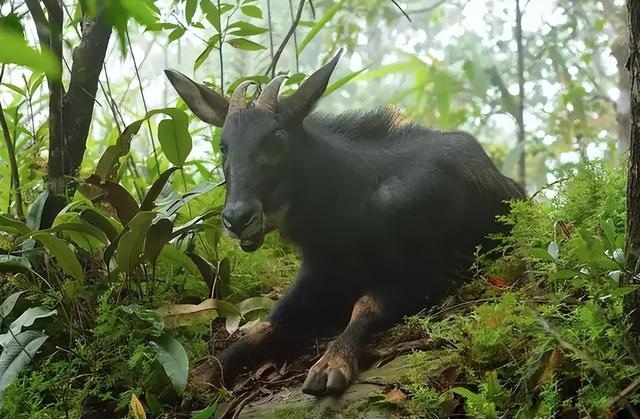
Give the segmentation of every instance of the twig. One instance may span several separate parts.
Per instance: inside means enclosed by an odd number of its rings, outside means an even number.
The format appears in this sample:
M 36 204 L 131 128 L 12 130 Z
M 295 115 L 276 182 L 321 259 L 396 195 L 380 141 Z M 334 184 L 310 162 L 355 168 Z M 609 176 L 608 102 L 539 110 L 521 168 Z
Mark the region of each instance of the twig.
M 265 75 L 269 75 L 271 72 L 271 77 L 275 77 L 277 63 L 288 42 L 292 36 L 296 29 L 300 21 L 305 2 L 305 0 L 300 0 L 296 16 L 290 28 L 277 50 L 271 63 L 265 72 Z
M 274 58 L 274 52 L 273 33 L 272 18 L 271 11 L 270 0 L 267 0 L 267 18 L 269 30 L 269 35 L 270 55 L 272 62 Z
M 406 18 L 409 22 L 411 22 L 411 18 L 409 16 L 400 6 L 396 1 L 397 0 L 391 0 L 393 4 L 397 7 Z
M 144 109 L 146 114 L 148 113 L 148 109 L 144 93 L 136 59 L 132 47 L 128 30 L 125 30 L 125 32 L 129 48 L 134 65 L 136 77 L 138 81 L 139 87 Z M 156 166 L 158 176 L 160 176 L 160 168 L 159 161 L 155 144 L 155 139 L 152 130 L 150 120 L 147 118 L 146 122 L 151 140 L 152 149 Z
M 15 152 L 15 148 L 11 138 L 9 129 L 4 114 L 4 110 L 0 102 L 0 123 L 4 136 L 5 143 L 7 150 L 10 162 L 12 186 L 13 186 L 15 193 L 16 209 L 16 213 L 19 219 L 24 220 L 23 204 L 20 187 L 19 172 Z
M 446 0 L 441 0 L 432 5 L 424 8 L 413 10 L 408 11 L 408 13 L 413 14 L 426 13 L 430 12 L 434 10 L 442 5 L 448 1 Z
M 294 46 L 294 50 L 296 66 L 296 72 L 298 73 L 300 72 L 299 65 L 299 59 L 297 49 L 298 51 L 298 43 L 297 38 L 296 31 L 293 32 Z M 291 16 L 292 23 L 292 25 L 295 20 L 295 17 L 294 17 L 292 0 L 288 0 L 289 4 L 290 18 Z M 273 60 L 273 55 L 272 58 Z
M 626 387 L 619 393 L 608 401 L 607 404 L 608 409 L 610 409 L 617 404 L 620 400 L 624 398 L 630 393 L 637 387 L 640 385 L 640 377 L 638 377 L 631 383 Z

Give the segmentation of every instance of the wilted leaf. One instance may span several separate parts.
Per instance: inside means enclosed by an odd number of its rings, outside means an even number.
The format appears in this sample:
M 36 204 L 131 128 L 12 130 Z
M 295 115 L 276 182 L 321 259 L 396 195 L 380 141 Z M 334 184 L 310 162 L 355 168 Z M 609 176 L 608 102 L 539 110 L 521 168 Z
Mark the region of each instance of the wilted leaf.
M 139 210 L 138 204 L 131 194 L 122 186 L 110 180 L 101 180 L 98 176 L 92 175 L 85 181 L 88 183 L 97 186 L 102 190 L 103 194 L 101 198 L 105 200 L 114 207 L 119 219 L 123 224 L 127 224 Z
M 82 281 L 84 278 L 83 270 L 75 254 L 69 247 L 67 241 L 61 239 L 48 232 L 36 232 L 31 235 L 31 238 L 41 243 L 48 253 L 55 258 L 57 264 L 61 267 L 65 274 L 70 276 L 77 280 Z
M 400 402 L 404 401 L 408 398 L 406 394 L 402 390 L 398 389 L 393 389 L 385 394 L 385 401 L 388 402 Z
M 210 297 L 199 304 L 178 304 L 162 307 L 157 309 L 157 312 L 163 316 L 165 324 L 167 328 L 173 328 L 185 326 L 202 321 L 215 319 L 218 315 L 218 302 Z
M 135 393 L 132 392 L 131 395 L 130 406 L 131 412 L 134 418 L 135 419 L 146 419 L 146 413 L 142 404 L 138 398 Z
M 181 343 L 173 337 L 167 334 L 165 334 L 160 337 L 150 342 L 151 346 L 158 352 L 158 359 L 171 383 L 178 394 L 182 393 L 186 387 L 188 374 L 188 358 L 185 350 Z

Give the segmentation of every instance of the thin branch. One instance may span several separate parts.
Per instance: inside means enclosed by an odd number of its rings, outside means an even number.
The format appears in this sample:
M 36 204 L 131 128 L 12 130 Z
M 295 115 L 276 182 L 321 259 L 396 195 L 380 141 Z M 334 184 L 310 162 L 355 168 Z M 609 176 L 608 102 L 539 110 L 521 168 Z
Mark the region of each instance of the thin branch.
M 24 220 L 23 204 L 20 186 L 19 173 L 14 145 L 12 141 L 9 129 L 5 117 L 3 108 L 0 102 L 0 124 L 2 129 L 6 147 L 10 162 L 12 187 L 14 187 L 16 207 L 16 213 L 19 219 Z M 4 64 L 3 69 L 4 71 Z
M 396 1 L 397 0 L 391 0 L 391 1 L 401 12 L 406 18 L 409 22 L 411 22 L 411 18 L 409 16 L 401 7 Z
M 219 38 L 219 45 L 218 50 L 220 69 L 220 90 L 223 97 L 224 95 L 224 68 L 223 53 L 224 37 L 225 31 L 221 31 Z M 219 11 L 221 7 L 220 0 L 217 0 L 217 5 Z M 228 19 L 227 21 L 227 27 L 228 25 Z
M 265 72 L 265 76 L 271 73 L 271 77 L 275 77 L 277 63 L 288 42 L 294 33 L 300 21 L 305 2 L 305 0 L 300 0 L 298 8 L 294 21 L 291 26 L 277 50 L 275 54 L 274 58 L 269 66 Z
M 410 10 L 406 13 L 412 14 L 427 13 L 432 11 L 436 9 L 448 1 L 449 0 L 440 0 L 432 5 L 424 8 L 414 10 Z
M 132 47 L 128 30 L 125 30 L 127 40 L 129 49 L 134 65 L 135 72 L 138 83 L 143 105 L 144 111 L 145 109 L 145 114 L 148 113 L 148 109 L 144 93 L 136 59 Z M 155 138 L 152 131 L 150 120 L 147 118 L 146 122 L 151 140 L 152 149 L 156 166 L 158 176 L 160 176 L 160 168 L 159 161 L 155 144 Z
M 294 49 L 296 68 L 296 72 L 299 73 L 300 71 L 299 67 L 298 46 L 296 31 L 295 30 L 293 34 L 294 44 Z M 295 22 L 295 17 L 294 17 L 292 0 L 289 0 L 289 6 L 290 16 L 293 24 L 294 20 Z M 272 58 L 273 60 L 273 55 Z
M 267 18 L 269 30 L 269 35 L 270 55 L 272 62 L 274 58 L 274 51 L 273 32 L 272 17 L 271 13 L 271 9 L 270 0 L 267 0 Z

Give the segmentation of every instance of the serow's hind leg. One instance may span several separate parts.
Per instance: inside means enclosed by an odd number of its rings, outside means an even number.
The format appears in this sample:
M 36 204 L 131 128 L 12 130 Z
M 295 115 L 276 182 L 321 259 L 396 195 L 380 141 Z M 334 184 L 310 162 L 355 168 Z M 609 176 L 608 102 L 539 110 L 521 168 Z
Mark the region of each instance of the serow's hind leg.
M 390 313 L 386 309 L 381 299 L 370 293 L 358 299 L 353 307 L 351 318 L 346 328 L 340 336 L 330 344 L 326 352 L 311 368 L 303 385 L 302 392 L 318 396 L 325 394 L 341 394 L 350 384 L 357 373 L 357 362 L 365 344 L 372 334 L 388 323 Z

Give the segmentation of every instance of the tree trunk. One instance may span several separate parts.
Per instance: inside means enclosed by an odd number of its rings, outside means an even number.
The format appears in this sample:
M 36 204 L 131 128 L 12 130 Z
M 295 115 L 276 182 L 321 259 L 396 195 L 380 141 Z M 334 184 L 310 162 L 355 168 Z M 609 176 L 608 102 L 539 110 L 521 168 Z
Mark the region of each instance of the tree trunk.
M 627 4 L 629 23 L 629 39 L 630 53 L 627 66 L 631 76 L 631 105 L 630 152 L 628 166 L 627 213 L 627 239 L 626 243 L 627 255 L 627 274 L 623 276 L 623 284 L 640 284 L 640 170 L 640 0 L 628 0 Z M 628 314 L 632 327 L 632 331 L 636 336 L 640 336 L 640 292 L 633 292 L 626 297 L 625 304 L 625 310 Z
M 68 93 L 63 90 L 62 78 L 47 77 L 50 92 L 49 103 L 49 153 L 47 174 L 48 188 L 55 195 L 60 195 L 70 198 L 76 190 L 75 178 L 82 162 L 90 127 L 99 78 L 112 30 L 111 26 L 106 23 L 104 13 L 100 11 L 94 20 L 84 19 L 81 43 L 73 50 L 71 72 Z M 63 10 L 58 0 L 43 0 L 48 15 L 46 17 L 38 0 L 25 0 L 36 26 L 41 48 L 48 49 L 57 59 L 62 70 L 63 39 L 62 34 L 64 19 Z
M 519 0 L 516 0 L 516 16 L 515 35 L 517 47 L 517 60 L 518 82 L 519 91 L 518 96 L 517 123 L 517 139 L 520 152 L 518 166 L 518 180 L 522 187 L 526 189 L 526 176 L 525 145 L 524 108 L 524 56 L 522 34 L 522 12 Z

